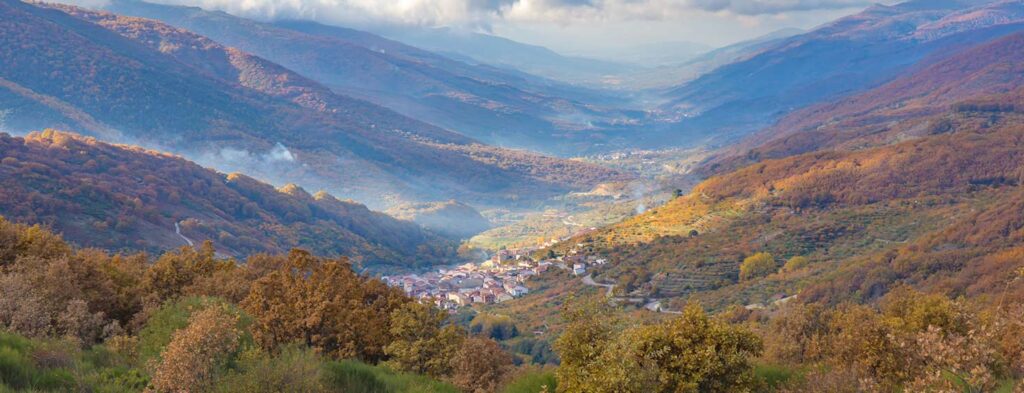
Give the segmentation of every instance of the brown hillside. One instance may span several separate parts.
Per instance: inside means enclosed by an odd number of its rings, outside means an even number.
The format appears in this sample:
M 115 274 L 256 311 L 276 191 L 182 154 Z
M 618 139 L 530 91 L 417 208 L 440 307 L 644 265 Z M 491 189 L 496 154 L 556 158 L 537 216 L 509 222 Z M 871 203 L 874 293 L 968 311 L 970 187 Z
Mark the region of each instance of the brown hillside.
M 328 255 L 350 255 L 366 267 L 408 268 L 454 261 L 456 245 L 411 223 L 400 221 L 352 202 L 344 202 L 324 193 L 312 196 L 294 185 L 278 189 L 240 174 L 225 175 L 199 166 L 179 157 L 134 147 L 112 145 L 67 133 L 47 131 L 20 138 L 0 134 L 0 214 L 11 221 L 46 224 L 77 244 L 113 250 L 144 250 L 154 252 L 173 249 L 191 242 L 213 241 L 218 250 L 235 256 L 286 252 L 296 246 Z M 176 223 L 182 235 L 176 233 Z

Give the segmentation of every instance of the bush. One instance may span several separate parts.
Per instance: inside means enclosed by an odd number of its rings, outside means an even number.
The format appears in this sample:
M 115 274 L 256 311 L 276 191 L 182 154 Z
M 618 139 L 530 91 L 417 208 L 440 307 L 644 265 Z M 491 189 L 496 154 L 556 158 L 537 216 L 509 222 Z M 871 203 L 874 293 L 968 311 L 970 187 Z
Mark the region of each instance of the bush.
M 449 384 L 434 380 L 428 377 L 396 372 L 381 366 L 373 366 L 356 361 L 346 360 L 330 362 L 324 368 L 325 376 L 324 381 L 329 389 L 350 393 L 406 393 L 459 393 L 458 389 Z
M 787 261 L 784 265 L 781 271 L 785 273 L 790 273 L 802 269 L 810 264 L 810 260 L 803 256 L 794 256 Z
M 239 316 L 222 306 L 214 306 L 195 313 L 190 319 L 188 326 L 173 333 L 172 339 L 161 354 L 161 360 L 154 370 L 152 383 L 153 389 L 159 392 L 205 391 L 214 386 L 216 379 L 227 371 L 226 366 L 236 354 L 240 343 L 241 331 L 237 328 Z
M 32 357 L 32 352 L 38 345 L 22 337 L 0 331 L 0 385 L 16 390 L 70 390 L 74 385 L 74 377 L 66 368 L 46 368 L 38 366 Z
M 288 346 L 274 356 L 254 348 L 244 353 L 238 362 L 237 369 L 218 381 L 215 391 L 223 392 L 270 393 L 281 392 L 314 393 L 326 391 L 323 381 L 322 363 L 320 357 L 307 348 Z
M 746 281 L 766 276 L 776 271 L 777 267 L 773 256 L 768 253 L 762 252 L 751 255 L 745 258 L 740 267 L 740 279 Z
M 504 393 L 528 393 L 555 392 L 557 389 L 557 380 L 554 371 L 548 370 L 529 370 L 515 377 L 504 389 Z
M 158 358 L 160 354 L 170 342 L 174 332 L 187 326 L 191 317 L 195 313 L 206 309 L 212 306 L 225 307 L 233 314 L 239 317 L 239 323 L 237 327 L 245 333 L 251 324 L 251 318 L 243 313 L 236 307 L 219 298 L 199 297 L 186 297 L 174 302 L 165 304 L 148 319 L 145 326 L 139 333 L 137 353 L 141 365 L 145 365 L 150 361 Z M 242 339 L 243 346 L 248 346 L 252 341 L 251 335 L 244 333 Z
M 605 311 L 586 304 L 581 309 L 577 306 L 566 308 L 564 312 L 568 323 L 565 331 L 555 344 L 563 362 L 556 373 L 560 389 L 568 391 L 607 392 L 638 391 L 667 392 L 723 392 L 750 391 L 756 385 L 750 361 L 761 353 L 761 340 L 748 330 L 712 319 L 696 304 L 687 305 L 681 316 L 655 324 L 633 325 L 621 331 L 615 328 L 617 321 L 604 321 Z
M 466 392 L 478 393 L 483 392 L 495 392 L 504 383 L 513 366 L 513 358 L 501 348 L 499 344 L 490 338 L 478 337 L 472 337 L 465 340 L 451 361 L 454 373 L 452 377 L 454 384 Z
M 500 341 L 511 339 L 517 337 L 519 333 L 518 329 L 510 317 L 505 315 L 496 315 L 484 313 L 479 313 L 470 323 L 470 332 L 474 334 L 478 334 Z
M 799 372 L 790 368 L 778 365 L 770 364 L 756 364 L 753 371 L 756 379 L 761 383 L 774 390 L 780 387 L 799 376 Z

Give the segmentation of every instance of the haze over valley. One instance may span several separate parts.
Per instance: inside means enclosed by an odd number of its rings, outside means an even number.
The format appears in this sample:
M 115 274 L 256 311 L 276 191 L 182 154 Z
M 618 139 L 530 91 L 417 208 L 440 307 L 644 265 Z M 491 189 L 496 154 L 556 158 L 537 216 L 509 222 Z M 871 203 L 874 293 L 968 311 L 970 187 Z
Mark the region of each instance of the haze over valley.
M 1014 392 L 1024 388 L 1024 47 L 1024 0 L 801 1 L 371 1 L 70 0 L 57 2 L 0 0 L 0 391 L 239 392 L 309 391 L 428 392 Z

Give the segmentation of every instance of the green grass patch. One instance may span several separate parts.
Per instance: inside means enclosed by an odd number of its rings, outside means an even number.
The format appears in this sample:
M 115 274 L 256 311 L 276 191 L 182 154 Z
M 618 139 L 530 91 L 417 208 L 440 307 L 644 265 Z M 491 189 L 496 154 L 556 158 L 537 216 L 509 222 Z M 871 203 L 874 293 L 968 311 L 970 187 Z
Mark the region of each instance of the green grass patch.
M 803 374 L 801 370 L 794 369 L 789 367 L 779 365 L 759 363 L 755 365 L 753 371 L 756 379 L 762 382 L 766 386 L 772 390 L 776 389 L 795 378 L 800 378 Z
M 557 382 L 555 374 L 553 370 L 536 370 L 523 373 L 511 381 L 505 389 L 503 393 L 528 393 L 555 392 L 557 387 Z
M 432 379 L 428 377 L 403 373 L 399 373 L 382 366 L 374 366 L 355 361 L 346 360 L 342 361 L 329 362 L 325 367 L 325 378 L 327 385 L 331 388 L 348 393 L 406 393 L 458 393 L 458 389 L 449 384 Z

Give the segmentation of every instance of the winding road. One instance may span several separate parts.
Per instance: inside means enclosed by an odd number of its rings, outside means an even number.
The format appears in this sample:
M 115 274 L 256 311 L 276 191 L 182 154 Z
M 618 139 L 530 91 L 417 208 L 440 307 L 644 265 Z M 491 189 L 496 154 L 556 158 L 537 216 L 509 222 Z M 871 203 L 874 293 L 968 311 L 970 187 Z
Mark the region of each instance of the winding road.
M 594 281 L 591 274 L 589 274 L 583 278 L 582 281 L 585 285 L 602 287 L 607 288 L 606 296 L 610 298 L 613 296 L 613 291 L 615 284 L 601 284 Z
M 582 279 L 583 284 L 590 286 L 594 286 L 607 288 L 606 297 L 608 297 L 613 303 L 617 301 L 626 301 L 636 303 L 645 301 L 641 298 L 616 298 L 613 296 L 614 284 L 601 284 L 593 280 L 592 274 L 589 274 Z M 661 299 L 649 299 L 650 301 L 642 306 L 649 311 L 671 314 L 681 314 L 681 312 L 665 310 L 661 308 Z
M 194 245 L 193 241 L 186 237 L 181 233 L 179 222 L 175 222 L 174 227 L 175 225 L 175 230 L 176 234 L 180 237 L 186 242 L 188 246 L 193 247 L 194 247 Z

